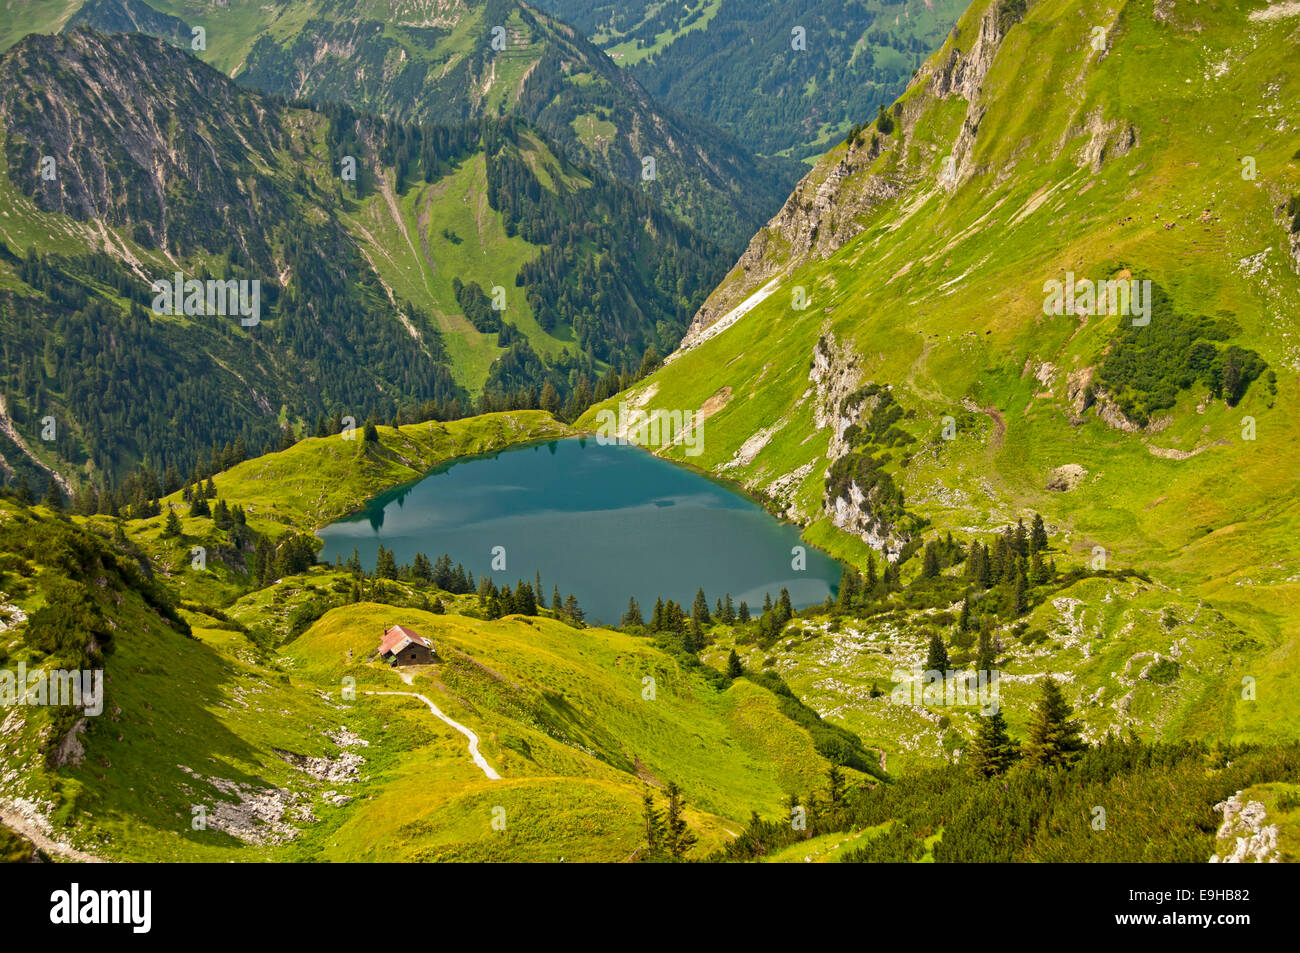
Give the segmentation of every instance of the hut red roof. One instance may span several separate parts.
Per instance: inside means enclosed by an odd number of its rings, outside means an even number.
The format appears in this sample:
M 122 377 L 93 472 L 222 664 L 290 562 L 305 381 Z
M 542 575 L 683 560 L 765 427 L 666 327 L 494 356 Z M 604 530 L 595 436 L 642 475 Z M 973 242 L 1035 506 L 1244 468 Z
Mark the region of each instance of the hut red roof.
M 379 651 L 381 656 L 398 653 L 409 643 L 413 642 L 424 646 L 432 651 L 433 645 L 431 641 L 405 626 L 395 625 L 386 629 Z

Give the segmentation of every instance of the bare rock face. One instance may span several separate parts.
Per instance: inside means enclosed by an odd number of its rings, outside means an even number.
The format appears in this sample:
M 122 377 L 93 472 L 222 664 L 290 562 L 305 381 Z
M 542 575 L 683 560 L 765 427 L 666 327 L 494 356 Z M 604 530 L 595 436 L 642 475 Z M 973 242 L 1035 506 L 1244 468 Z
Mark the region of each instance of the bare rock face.
M 85 748 L 78 736 L 84 732 L 88 726 L 88 719 L 84 717 L 77 719 L 52 753 L 50 760 L 51 766 L 56 769 L 66 766 L 78 766 L 85 757 Z
M 831 428 L 831 436 L 827 456 L 832 462 L 849 451 L 844 441 L 844 433 L 858 418 L 861 408 L 857 408 L 856 412 L 846 413 L 845 408 L 846 399 L 857 390 L 861 383 L 862 375 L 856 355 L 849 346 L 838 344 L 833 334 L 827 332 L 814 347 L 809 379 L 814 389 L 813 420 L 817 429 Z
M 1071 130 L 1072 134 L 1086 135 L 1088 140 L 1078 153 L 1076 160 L 1079 166 L 1088 168 L 1095 173 L 1100 172 L 1106 161 L 1124 156 L 1140 145 L 1140 133 L 1136 126 L 1121 120 L 1106 120 L 1099 107 L 1088 115 L 1081 129 Z
M 1046 489 L 1056 492 L 1069 492 L 1078 486 L 1086 476 L 1088 471 L 1083 467 L 1077 464 L 1065 464 L 1054 470 L 1046 485 Z
M 927 99 L 962 96 L 970 105 L 961 133 L 951 149 L 957 173 L 942 184 L 952 188 L 975 172 L 968 162 L 984 111 L 981 99 L 982 85 L 1004 37 L 995 5 L 980 19 L 978 31 L 966 53 L 956 48 L 940 68 L 923 67 L 911 84 L 929 84 L 925 96 L 914 96 L 907 102 L 891 136 L 878 136 L 868 130 L 858 142 L 826 156 L 802 179 L 777 215 L 756 234 L 730 274 L 697 312 L 686 335 L 687 342 L 697 339 L 703 331 L 728 314 L 763 285 L 808 259 L 826 259 L 862 231 L 861 217 L 879 205 L 897 198 L 921 172 L 898 165 L 887 175 L 868 171 L 883 152 L 896 149 L 899 157 L 907 155 L 908 130 Z
M 977 35 L 966 53 L 955 48 L 945 63 L 932 77 L 932 92 L 941 99 L 957 94 L 972 103 L 980 96 L 983 83 L 1004 37 L 999 21 L 997 5 L 992 5 L 981 20 Z
M 850 400 L 863 384 L 863 374 L 856 354 L 848 344 L 838 342 L 832 333 L 826 332 L 814 347 L 809 379 L 812 385 L 814 425 L 819 429 L 831 429 L 827 457 L 832 463 L 852 451 L 845 438 L 846 430 L 865 417 L 869 417 L 879 403 L 879 397 Z M 907 541 L 895 534 L 893 527 L 877 515 L 872 501 L 855 481 L 848 485 L 848 496 L 823 494 L 823 509 L 836 527 L 856 535 L 873 548 L 892 557 L 900 552 Z
M 1264 804 L 1258 801 L 1242 801 L 1242 792 L 1238 791 L 1235 795 L 1215 805 L 1214 810 L 1223 814 L 1224 820 L 1217 835 L 1220 840 L 1236 838 L 1231 852 L 1225 858 L 1217 853 L 1209 859 L 1211 863 L 1240 863 L 1244 862 L 1275 863 L 1280 859 L 1277 825 L 1265 825 L 1266 814 Z

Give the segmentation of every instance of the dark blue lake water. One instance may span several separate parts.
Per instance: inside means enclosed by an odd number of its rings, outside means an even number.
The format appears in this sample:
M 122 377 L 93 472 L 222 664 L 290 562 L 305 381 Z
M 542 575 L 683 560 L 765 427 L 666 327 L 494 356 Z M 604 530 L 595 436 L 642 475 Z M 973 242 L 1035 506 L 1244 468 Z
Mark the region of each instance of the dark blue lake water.
M 363 511 L 322 529 L 323 559 L 348 558 L 355 546 L 368 570 L 373 568 L 380 543 L 393 550 L 400 565 L 423 551 L 431 560 L 445 552 L 479 578 L 486 573 L 500 585 L 541 576 L 548 603 L 555 583 L 564 595 L 574 593 L 590 621 L 618 624 L 631 596 L 636 597 L 647 620 L 657 596 L 674 599 L 688 608 L 702 585 L 711 604 L 726 592 L 758 611 L 767 592 L 775 599 L 785 586 L 797 608 L 822 601 L 839 586 L 839 563 L 800 540 L 797 527 L 774 518 L 754 502 L 721 484 L 634 447 L 602 445 L 589 438 L 572 438 L 455 462 L 372 500 Z M 493 549 L 505 547 L 506 569 L 493 572 Z M 792 569 L 796 545 L 806 549 L 806 570 Z

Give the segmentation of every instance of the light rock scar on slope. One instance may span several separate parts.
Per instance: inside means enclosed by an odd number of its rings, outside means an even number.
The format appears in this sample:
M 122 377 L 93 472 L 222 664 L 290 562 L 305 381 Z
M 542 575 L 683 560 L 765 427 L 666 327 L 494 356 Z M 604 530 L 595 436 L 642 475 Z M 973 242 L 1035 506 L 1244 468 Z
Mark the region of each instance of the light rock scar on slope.
M 4 397 L 0 394 L 0 430 L 37 466 L 49 474 L 64 493 L 70 497 L 74 493 L 70 482 L 57 472 L 49 467 L 32 452 L 14 427 L 8 412 Z
M 0 823 L 32 842 L 38 849 L 48 854 L 59 856 L 73 861 L 85 863 L 101 863 L 105 862 L 102 858 L 54 840 L 45 834 L 27 815 L 9 806 L 0 805 Z

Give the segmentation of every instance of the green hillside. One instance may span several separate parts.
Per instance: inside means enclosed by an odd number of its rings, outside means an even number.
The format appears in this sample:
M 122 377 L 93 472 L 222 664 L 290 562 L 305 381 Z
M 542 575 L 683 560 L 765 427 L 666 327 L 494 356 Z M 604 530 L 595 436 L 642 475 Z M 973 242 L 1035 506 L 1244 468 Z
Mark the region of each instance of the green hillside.
M 1300 248 L 1288 202 L 1300 189 L 1295 88 L 1283 64 L 1295 47 L 1300 19 L 1256 4 L 1149 9 L 1041 0 L 1018 20 L 1014 5 L 976 3 L 890 112 L 892 129 L 868 125 L 822 159 L 698 315 L 682 347 L 659 372 L 619 399 L 650 408 L 708 408 L 703 455 L 691 461 L 735 479 L 807 528 L 807 538 L 864 569 L 869 545 L 904 559 L 903 580 L 919 577 L 921 544 L 952 534 L 963 549 L 1038 511 L 1045 516 L 1058 575 L 1031 588 L 1031 611 L 987 615 L 1008 671 L 1030 680 L 1058 673 L 1094 736 L 1131 727 L 1144 737 L 1270 741 L 1294 737 L 1300 720 L 1287 686 L 1296 658 L 1296 421 L 1284 410 L 1297 396 L 1294 314 L 1300 301 Z M 874 680 L 888 692 L 898 656 L 922 660 L 931 629 L 951 643 L 966 584 L 959 566 L 944 571 L 950 598 L 925 597 L 937 619 L 845 622 L 840 632 L 815 631 L 749 655 L 785 675 L 809 703 L 907 759 L 941 754 L 949 726 L 864 696 Z M 1044 314 L 1047 281 L 1149 278 L 1154 302 L 1149 326 L 1133 327 L 1130 316 Z M 1065 569 L 1139 570 L 1148 579 L 1069 581 Z M 1104 52 L 1080 23 L 1103 26 Z M 961 748 L 974 722 L 946 741 Z
M 74 708 L 13 707 L 0 746 L 13 770 L 0 779 L 1 825 L 36 835 L 48 855 L 140 860 L 627 860 L 643 847 L 642 794 L 675 782 L 688 793 L 686 819 L 704 852 L 720 848 L 754 812 L 776 814 L 787 794 L 819 783 L 829 766 L 812 735 L 769 688 L 744 678 L 728 679 L 653 639 L 579 625 L 556 612 L 485 619 L 480 600 L 416 581 L 363 578 L 360 598 L 353 573 L 320 565 L 291 571 L 293 539 L 352 505 L 348 501 L 403 479 L 403 466 L 425 468 L 442 455 L 472 453 L 546 433 L 548 422 L 534 413 L 383 432 L 377 443 L 340 457 L 316 439 L 218 476 L 217 500 L 241 507 L 252 535 L 279 544 L 274 579 L 261 584 L 244 570 L 250 562 L 215 518 L 187 516 L 177 538 L 159 532 L 159 521 L 81 518 L 0 502 L 1 662 L 30 667 L 90 665 L 105 672 L 104 716 L 85 719 Z M 373 657 L 384 629 L 398 621 L 435 640 L 439 663 L 400 672 Z M 408 692 L 427 697 L 444 715 L 475 734 L 488 770 L 474 764 L 465 735 L 414 697 L 369 692 Z M 211 551 L 212 562 L 197 570 L 187 560 L 195 543 Z M 319 497 L 304 476 L 342 494 Z

